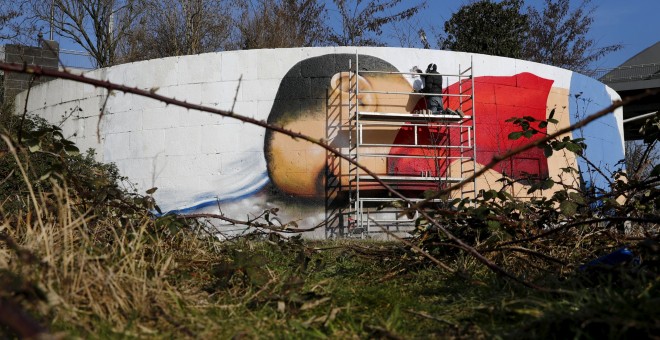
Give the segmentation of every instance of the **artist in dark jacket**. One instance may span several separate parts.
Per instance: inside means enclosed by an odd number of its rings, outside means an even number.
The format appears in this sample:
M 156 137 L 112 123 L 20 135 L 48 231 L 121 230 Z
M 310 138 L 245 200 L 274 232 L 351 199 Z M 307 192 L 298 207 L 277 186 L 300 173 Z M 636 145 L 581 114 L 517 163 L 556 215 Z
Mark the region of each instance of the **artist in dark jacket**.
M 437 71 L 437 65 L 432 63 L 428 65 L 424 77 L 424 87 L 421 92 L 425 93 L 429 93 L 438 94 L 442 93 L 442 77 Z M 443 110 L 442 100 L 441 96 L 434 95 L 426 96 L 427 108 L 434 114 L 441 114 Z

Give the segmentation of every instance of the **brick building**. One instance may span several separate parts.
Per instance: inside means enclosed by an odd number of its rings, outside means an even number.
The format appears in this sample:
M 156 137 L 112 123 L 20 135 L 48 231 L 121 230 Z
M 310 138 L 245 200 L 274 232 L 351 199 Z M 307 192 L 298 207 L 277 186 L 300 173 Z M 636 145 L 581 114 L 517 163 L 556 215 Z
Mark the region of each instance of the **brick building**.
M 38 65 L 49 68 L 57 69 L 59 64 L 59 44 L 54 41 L 43 41 L 42 46 L 38 47 L 9 44 L 0 47 L 0 61 L 10 63 L 15 63 L 33 65 Z M 19 73 L 13 73 L 0 71 L 0 104 L 10 103 L 17 94 L 27 89 L 29 86 L 32 75 Z M 39 84 L 51 80 L 49 77 L 38 77 L 33 80 L 33 85 Z

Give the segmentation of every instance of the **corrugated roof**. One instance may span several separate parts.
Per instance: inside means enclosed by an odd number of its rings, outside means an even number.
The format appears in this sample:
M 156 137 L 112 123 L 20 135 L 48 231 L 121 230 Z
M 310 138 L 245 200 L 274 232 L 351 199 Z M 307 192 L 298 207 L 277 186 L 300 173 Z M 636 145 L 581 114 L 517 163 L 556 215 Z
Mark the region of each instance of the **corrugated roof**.
M 625 66 L 629 66 L 645 64 L 658 63 L 660 62 L 660 40 L 653 45 L 640 52 L 623 63 L 619 67 Z
M 660 42 L 657 42 L 629 59 L 620 66 L 610 70 L 598 79 L 618 91 L 624 91 L 640 89 L 655 88 L 660 87 Z
M 610 70 L 604 70 L 606 73 L 599 79 L 616 91 L 623 97 L 639 94 L 648 89 L 660 88 L 660 41 L 645 49 L 629 59 L 618 67 Z M 626 140 L 640 139 L 642 137 L 638 131 L 645 119 L 634 120 L 635 117 L 645 116 L 650 113 L 660 110 L 660 96 L 652 96 L 623 107 L 623 115 L 626 120 L 624 124 L 624 134 Z

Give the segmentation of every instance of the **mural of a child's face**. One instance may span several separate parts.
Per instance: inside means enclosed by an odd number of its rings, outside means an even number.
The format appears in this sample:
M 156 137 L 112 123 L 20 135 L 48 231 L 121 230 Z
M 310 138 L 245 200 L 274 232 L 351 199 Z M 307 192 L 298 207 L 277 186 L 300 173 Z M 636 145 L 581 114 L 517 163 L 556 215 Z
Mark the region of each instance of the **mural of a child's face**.
M 324 149 L 305 141 L 274 133 L 266 141 L 266 152 L 270 176 L 273 183 L 283 192 L 297 197 L 316 198 L 324 197 L 327 160 L 328 155 Z M 328 97 L 325 103 L 320 101 L 314 106 L 303 109 L 299 112 L 281 115 L 281 117 L 301 117 L 297 119 L 285 119 L 271 122 L 287 129 L 317 138 L 323 138 L 332 145 L 339 148 L 347 146 L 347 130 L 340 131 L 339 125 L 346 123 L 349 116 L 350 84 L 348 72 L 338 72 L 331 77 L 328 92 Z M 391 112 L 400 113 L 411 112 L 418 99 L 414 96 L 379 93 L 364 93 L 370 91 L 387 92 L 412 92 L 411 84 L 402 76 L 397 74 L 368 74 L 358 78 L 359 95 L 358 96 L 359 110 L 366 112 Z M 378 139 L 386 143 L 392 143 L 398 130 L 392 128 L 380 131 Z M 381 162 L 380 170 L 377 162 L 368 165 L 368 168 L 378 172 L 385 169 L 385 164 Z M 328 131 L 332 129 L 331 124 L 339 131 L 332 136 L 328 136 Z M 333 173 L 334 176 L 340 177 L 340 173 Z
M 527 73 L 506 77 L 494 77 L 484 76 L 475 78 L 475 102 L 468 101 L 467 106 L 477 106 L 477 167 L 489 163 L 493 157 L 525 141 L 511 141 L 507 137 L 511 129 L 517 128 L 504 120 L 514 116 L 531 116 L 537 119 L 545 119 L 547 107 L 557 107 L 554 102 L 558 96 L 550 96 L 552 81 Z M 281 91 L 296 88 L 304 94 L 300 97 L 277 99 L 269 118 L 269 123 L 322 140 L 348 154 L 348 105 L 355 87 L 356 77 L 351 80 L 345 68 L 336 68 L 337 72 L 310 79 L 322 80 L 323 90 L 316 93 L 304 88 L 305 79 L 292 77 L 295 81 L 279 87 Z M 325 176 L 336 176 L 343 185 L 348 184 L 348 166 L 346 161 L 336 161 L 321 147 L 277 133 L 268 132 L 265 141 L 265 154 L 271 181 L 282 193 L 305 199 L 321 199 L 325 197 Z M 382 74 L 362 72 L 357 79 L 359 91 L 358 99 L 359 111 L 367 112 L 411 113 L 420 101 L 420 96 L 393 94 L 397 92 L 410 93 L 412 89 L 411 83 L 400 74 Z M 361 158 L 360 162 L 377 174 L 398 175 L 419 174 L 421 170 L 430 171 L 435 176 L 461 177 L 462 171 L 453 163 L 443 163 L 442 168 L 427 159 L 411 157 L 373 157 Z M 521 179 L 528 174 L 540 177 L 548 176 L 548 163 L 541 150 L 534 149 L 489 172 L 491 179 L 487 179 L 479 187 L 488 188 L 499 185 L 496 181 L 504 173 L 516 179 Z M 378 144 L 396 144 L 407 145 L 413 136 L 411 128 L 383 127 L 363 132 L 378 140 Z M 404 147 L 375 147 L 371 152 L 395 155 L 415 155 L 425 150 Z M 459 98 L 449 97 L 444 106 L 454 109 L 459 108 Z M 459 89 L 456 84 L 447 84 L 450 93 L 458 93 Z M 390 65 L 384 69 L 381 60 L 379 71 L 398 71 Z M 446 134 L 448 140 L 458 140 L 454 131 Z M 527 187 L 521 184 L 517 191 L 524 192 Z M 449 150 L 446 154 L 456 156 L 456 151 Z M 371 91 L 391 93 L 367 93 Z

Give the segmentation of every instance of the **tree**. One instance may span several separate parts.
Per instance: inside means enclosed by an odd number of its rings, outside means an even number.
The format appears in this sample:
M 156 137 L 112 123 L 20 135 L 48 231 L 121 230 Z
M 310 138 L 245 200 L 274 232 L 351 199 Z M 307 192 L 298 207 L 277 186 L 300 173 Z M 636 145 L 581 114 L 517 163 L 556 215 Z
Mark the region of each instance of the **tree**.
M 342 24 L 340 31 L 334 31 L 330 33 L 329 41 L 340 46 L 380 46 L 384 45 L 379 38 L 382 35 L 384 27 L 389 24 L 405 21 L 411 18 L 427 5 L 424 0 L 418 4 L 399 11 L 397 7 L 403 0 L 370 0 L 366 1 L 360 0 L 349 1 L 345 0 L 333 0 L 338 10 Z
M 625 160 L 626 170 L 632 180 L 645 180 L 651 177 L 660 175 L 660 150 L 658 147 L 660 139 L 660 116 L 656 115 L 654 117 L 647 119 L 639 130 L 642 140 L 626 141 Z
M 506 0 L 496 3 L 489 0 L 481 0 L 462 7 L 445 23 L 444 27 L 446 34 L 446 38 L 440 38 L 439 44 L 443 49 L 486 54 L 517 58 L 522 56 L 522 47 L 527 36 L 528 26 L 528 16 L 520 12 L 523 0 Z
M 20 15 L 16 8 L 14 8 L 5 2 L 4 4 L 0 4 L 0 40 L 8 40 L 16 36 L 17 32 L 13 28 L 13 23 Z
M 637 140 L 632 141 L 627 141 L 625 145 L 625 163 L 627 172 L 630 178 L 640 181 L 649 178 L 654 168 L 654 167 L 660 164 L 660 151 L 657 146 L 657 141 L 648 144 Z
M 57 34 L 75 42 L 90 54 L 97 67 L 103 67 L 115 64 L 118 56 L 118 45 L 133 26 L 135 20 L 139 15 L 140 9 L 139 0 L 52 0 L 45 3 L 41 0 L 27 0 L 31 11 L 29 18 L 37 25 L 52 23 Z
M 255 2 L 246 2 L 240 5 L 241 14 L 237 23 L 240 33 L 240 46 L 244 49 L 271 48 L 302 47 L 316 46 L 324 43 L 327 39 L 327 29 L 325 25 L 327 17 L 325 5 L 316 0 L 259 0 Z
M 583 73 L 589 74 L 588 65 L 609 53 L 620 49 L 622 45 L 618 44 L 597 48 L 594 41 L 586 37 L 594 20 L 594 8 L 589 6 L 592 0 L 583 0 L 571 13 L 569 0 L 545 0 L 545 6 L 542 13 L 532 7 L 527 8 L 530 26 L 528 36 L 523 49 L 523 59 L 560 67 Z
M 132 61 L 163 57 L 196 54 L 234 48 L 231 37 L 233 31 L 231 15 L 231 3 L 227 0 L 142 0 L 139 20 L 127 31 L 125 38 L 121 43 L 122 61 Z
M 613 45 L 597 48 L 593 39 L 586 38 L 594 19 L 594 8 L 588 8 L 592 0 L 582 0 L 575 10 L 571 11 L 570 0 L 545 0 L 542 12 L 532 7 L 527 7 L 526 12 L 522 12 L 523 0 L 505 0 L 495 4 L 492 0 L 481 0 L 460 8 L 445 24 L 446 37 L 439 39 L 441 47 L 452 50 L 488 54 L 523 59 L 551 65 L 589 74 L 588 65 L 609 53 L 620 49 L 621 45 Z
M 30 4 L 20 0 L 18 1 L 8 1 L 0 2 L 0 43 L 30 44 L 36 42 L 40 29 L 30 21 L 26 14 L 30 12 Z

